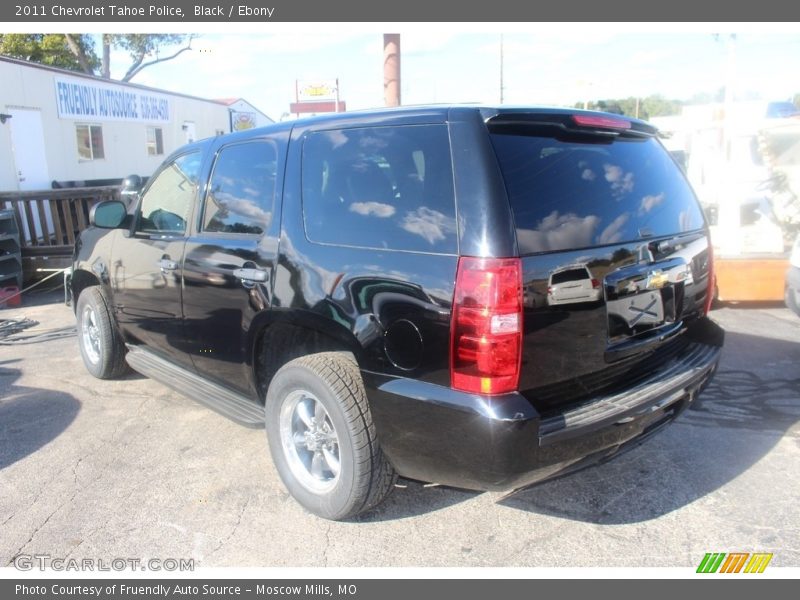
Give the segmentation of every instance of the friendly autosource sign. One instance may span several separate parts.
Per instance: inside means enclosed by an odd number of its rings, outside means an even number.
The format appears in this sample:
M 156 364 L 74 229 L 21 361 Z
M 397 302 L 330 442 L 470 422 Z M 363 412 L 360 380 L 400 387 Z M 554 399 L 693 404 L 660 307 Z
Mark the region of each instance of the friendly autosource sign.
M 170 121 L 171 109 L 170 98 L 165 95 L 138 88 L 74 77 L 54 77 L 54 84 L 59 117 L 63 119 L 109 121 L 117 121 L 156 122 L 165 123 Z

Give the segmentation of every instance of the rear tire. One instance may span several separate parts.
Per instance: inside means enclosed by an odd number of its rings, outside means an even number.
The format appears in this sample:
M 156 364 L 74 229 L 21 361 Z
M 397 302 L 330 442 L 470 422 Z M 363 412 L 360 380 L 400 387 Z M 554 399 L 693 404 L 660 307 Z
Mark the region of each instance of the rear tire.
M 323 518 L 337 520 L 351 518 L 378 505 L 393 490 L 397 475 L 378 445 L 374 425 L 358 367 L 351 355 L 340 352 L 325 352 L 306 356 L 290 361 L 277 372 L 269 386 L 265 404 L 265 418 L 269 448 L 280 477 L 292 496 L 309 511 Z
M 94 376 L 100 379 L 111 379 L 116 378 L 127 372 L 128 368 L 125 358 L 126 349 L 113 320 L 105 294 L 99 286 L 92 286 L 83 290 L 78 299 L 76 308 L 78 341 L 81 355 L 87 370 Z

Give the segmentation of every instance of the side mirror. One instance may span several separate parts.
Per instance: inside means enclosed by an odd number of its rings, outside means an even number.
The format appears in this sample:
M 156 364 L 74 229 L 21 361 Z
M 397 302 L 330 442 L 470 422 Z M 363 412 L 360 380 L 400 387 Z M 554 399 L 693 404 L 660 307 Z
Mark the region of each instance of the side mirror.
M 125 205 L 121 202 L 114 200 L 109 201 L 104 201 L 94 205 L 91 209 L 89 217 L 91 225 L 101 228 L 112 229 L 117 228 L 123 224 L 127 215 L 127 211 Z

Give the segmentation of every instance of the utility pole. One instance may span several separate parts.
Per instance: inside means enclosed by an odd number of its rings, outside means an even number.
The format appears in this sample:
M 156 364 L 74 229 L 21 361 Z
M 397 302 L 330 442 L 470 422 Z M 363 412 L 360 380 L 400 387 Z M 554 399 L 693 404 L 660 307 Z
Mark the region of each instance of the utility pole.
M 401 65 L 400 42 L 400 34 L 384 34 L 383 38 L 384 44 L 384 91 L 385 105 L 388 107 L 396 107 L 401 105 Z

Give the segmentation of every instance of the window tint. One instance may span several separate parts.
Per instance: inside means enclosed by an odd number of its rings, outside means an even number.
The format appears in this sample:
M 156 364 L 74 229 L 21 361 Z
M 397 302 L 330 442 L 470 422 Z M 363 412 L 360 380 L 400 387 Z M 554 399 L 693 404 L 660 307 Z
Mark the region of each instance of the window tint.
M 491 136 L 505 181 L 515 219 L 520 254 L 572 249 L 615 243 L 694 230 L 703 227 L 702 212 L 688 184 L 679 169 L 655 139 L 631 140 L 619 138 L 612 142 L 559 139 L 543 135 L 525 135 L 495 131 Z
M 159 172 L 142 197 L 138 230 L 144 233 L 183 234 L 195 200 L 202 156 L 200 152 L 192 152 L 179 157 Z
M 237 144 L 225 147 L 219 152 L 213 171 L 208 193 L 206 197 L 203 221 L 203 230 L 209 232 L 261 234 L 267 230 L 271 219 L 277 169 L 277 152 L 273 143 L 266 141 L 259 141 Z
M 444 253 L 457 253 L 457 239 L 454 196 L 448 134 L 446 125 L 423 125 L 419 126 L 383 127 L 325 131 L 310 134 L 304 143 L 302 176 L 304 217 L 307 235 L 310 241 L 372 248 Z
M 587 280 L 591 278 L 586 268 L 577 268 L 575 269 L 570 269 L 553 273 L 550 281 L 554 284 L 558 284 L 573 281 Z

